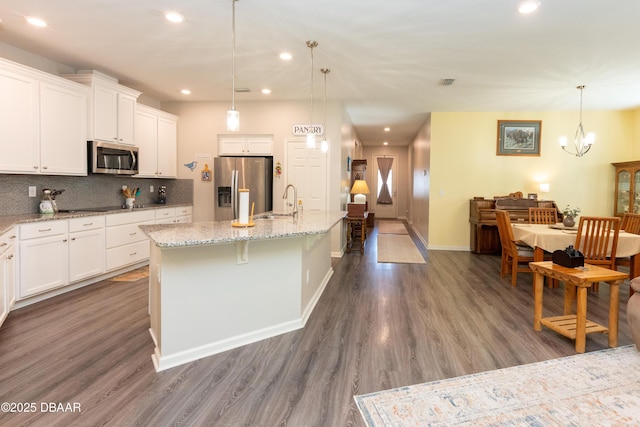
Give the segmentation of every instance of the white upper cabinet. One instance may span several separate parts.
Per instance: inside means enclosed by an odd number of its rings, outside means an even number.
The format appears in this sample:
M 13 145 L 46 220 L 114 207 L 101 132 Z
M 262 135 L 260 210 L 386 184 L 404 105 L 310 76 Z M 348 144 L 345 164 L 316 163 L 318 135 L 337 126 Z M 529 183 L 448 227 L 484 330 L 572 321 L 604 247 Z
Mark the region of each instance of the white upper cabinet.
M 218 154 L 222 156 L 228 155 L 237 156 L 273 156 L 273 135 L 218 135 Z
M 87 116 L 89 96 L 89 90 L 81 85 L 64 83 L 62 84 L 40 83 L 40 169 L 42 173 L 61 175 L 87 175 L 87 144 L 86 140 L 87 128 Z
M 0 59 L 0 115 L 3 124 L 0 128 L 0 173 L 44 174 L 51 175 L 87 175 L 86 147 L 87 110 L 90 91 L 85 87 L 67 80 L 14 63 Z
M 119 84 L 117 80 L 96 71 L 90 73 L 68 74 L 63 77 L 84 84 L 93 88 L 87 139 L 116 143 L 134 145 L 135 119 L 137 98 L 142 93 Z
M 171 114 L 142 105 L 138 105 L 136 109 L 135 138 L 135 143 L 139 148 L 139 173 L 137 177 L 177 178 L 177 117 Z
M 165 178 L 177 178 L 177 120 L 160 116 L 158 119 L 158 177 Z
M 37 173 L 39 168 L 39 81 L 35 78 L 21 72 L 17 68 L 0 62 L 0 114 L 2 122 L 0 129 L 0 172 Z

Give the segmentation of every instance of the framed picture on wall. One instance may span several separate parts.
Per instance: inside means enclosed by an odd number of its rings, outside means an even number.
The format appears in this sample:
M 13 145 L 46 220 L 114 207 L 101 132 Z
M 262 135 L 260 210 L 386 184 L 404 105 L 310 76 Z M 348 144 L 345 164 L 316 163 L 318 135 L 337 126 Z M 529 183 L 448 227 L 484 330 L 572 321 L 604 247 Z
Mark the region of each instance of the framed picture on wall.
M 536 156 L 540 156 L 541 126 L 541 121 L 525 120 L 516 121 L 498 120 L 497 155 Z

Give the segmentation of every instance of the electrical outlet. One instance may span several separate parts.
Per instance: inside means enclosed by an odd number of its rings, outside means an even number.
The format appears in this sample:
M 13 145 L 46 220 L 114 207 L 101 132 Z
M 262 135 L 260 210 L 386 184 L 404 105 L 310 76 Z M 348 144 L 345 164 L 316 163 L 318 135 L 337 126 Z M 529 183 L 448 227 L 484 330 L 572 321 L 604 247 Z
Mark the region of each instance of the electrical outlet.
M 152 185 L 150 185 L 149 189 L 150 193 L 153 193 L 154 191 L 154 186 Z
M 36 197 L 36 186 L 29 186 L 28 189 L 28 193 L 29 197 Z

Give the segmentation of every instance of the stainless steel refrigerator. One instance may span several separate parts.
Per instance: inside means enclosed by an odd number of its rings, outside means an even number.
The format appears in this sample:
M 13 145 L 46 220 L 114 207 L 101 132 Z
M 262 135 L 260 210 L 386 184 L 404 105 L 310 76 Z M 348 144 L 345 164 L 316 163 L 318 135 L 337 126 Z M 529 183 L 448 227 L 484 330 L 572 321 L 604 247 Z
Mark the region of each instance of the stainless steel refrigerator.
M 234 220 L 239 218 L 238 207 L 239 200 L 238 189 L 249 189 L 249 207 L 254 203 L 254 215 L 272 210 L 273 176 L 273 161 L 271 157 L 216 157 L 214 161 L 214 177 L 215 199 L 214 217 L 215 221 L 224 220 Z

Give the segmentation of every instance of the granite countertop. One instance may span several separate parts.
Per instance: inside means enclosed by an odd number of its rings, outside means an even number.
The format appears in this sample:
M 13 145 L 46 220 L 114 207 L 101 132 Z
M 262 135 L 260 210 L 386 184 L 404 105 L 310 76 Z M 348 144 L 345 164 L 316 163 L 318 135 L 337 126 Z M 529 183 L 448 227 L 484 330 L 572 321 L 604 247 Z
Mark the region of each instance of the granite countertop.
M 84 210 L 80 209 L 68 212 L 61 212 L 54 214 L 41 214 L 37 213 L 31 214 L 7 215 L 0 215 L 0 234 L 3 234 L 15 225 L 38 222 L 56 220 L 60 220 L 83 217 L 114 214 L 119 213 L 136 211 L 178 207 L 185 206 L 193 206 L 190 204 L 153 204 L 142 207 L 137 207 L 133 209 L 127 209 L 119 207 L 108 208 L 91 208 L 92 210 Z M 94 209 L 105 209 L 103 210 L 93 210 Z
M 326 233 L 346 216 L 346 211 L 305 211 L 296 217 L 264 214 L 254 219 L 255 226 L 249 227 L 233 227 L 230 221 L 220 221 L 170 224 L 143 225 L 139 228 L 149 236 L 156 246 L 164 248 L 208 245 L 240 241 L 272 239 Z

